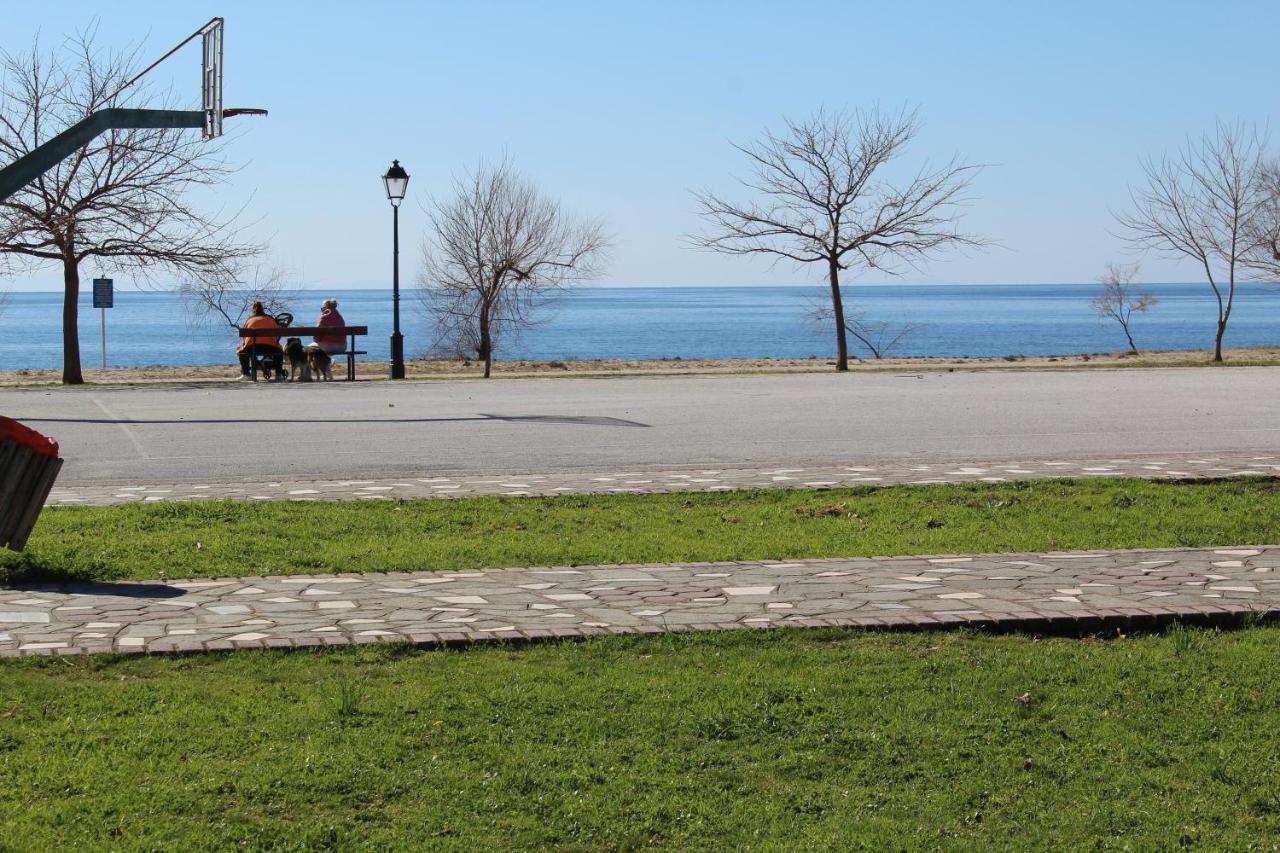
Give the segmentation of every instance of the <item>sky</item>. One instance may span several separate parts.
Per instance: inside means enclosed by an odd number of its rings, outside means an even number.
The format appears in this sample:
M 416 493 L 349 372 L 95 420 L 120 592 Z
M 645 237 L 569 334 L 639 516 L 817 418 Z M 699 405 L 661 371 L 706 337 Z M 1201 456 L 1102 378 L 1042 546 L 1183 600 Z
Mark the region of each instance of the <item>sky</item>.
M 694 251 L 685 236 L 702 229 L 689 191 L 705 188 L 746 200 L 734 180 L 746 167 L 733 146 L 816 110 L 915 107 L 924 126 L 901 160 L 908 168 L 957 156 L 985 166 L 974 183 L 962 226 L 994 241 L 988 250 L 941 257 L 905 282 L 1024 283 L 1093 281 L 1108 263 L 1139 260 L 1119 236 L 1112 213 L 1125 210 L 1144 155 L 1158 156 L 1223 121 L 1276 124 L 1280 4 L 1273 0 L 1035 3 L 955 2 L 631 2 L 275 2 L 224 0 L 216 4 L 148 0 L 36 3 L 1 0 L 0 51 L 23 51 L 37 34 L 46 48 L 95 23 L 101 45 L 141 45 L 141 57 L 156 58 L 217 13 L 226 19 L 225 106 L 268 108 L 270 117 L 229 119 L 227 156 L 242 167 L 215 202 L 231 210 L 245 203 L 244 222 L 305 288 L 390 287 L 391 211 L 379 178 L 395 157 L 412 175 L 401 213 L 402 285 L 417 277 L 430 199 L 448 197 L 454 181 L 481 162 L 507 158 L 538 187 L 578 215 L 603 218 L 614 243 L 603 286 L 800 284 L 821 281 L 822 270 Z M 195 41 L 148 76 L 198 108 L 200 47 Z M 1144 281 L 1196 281 L 1198 271 L 1184 261 L 1141 257 Z M 60 273 L 48 269 L 0 284 L 14 290 L 60 290 Z M 885 275 L 871 272 L 852 280 L 882 283 Z

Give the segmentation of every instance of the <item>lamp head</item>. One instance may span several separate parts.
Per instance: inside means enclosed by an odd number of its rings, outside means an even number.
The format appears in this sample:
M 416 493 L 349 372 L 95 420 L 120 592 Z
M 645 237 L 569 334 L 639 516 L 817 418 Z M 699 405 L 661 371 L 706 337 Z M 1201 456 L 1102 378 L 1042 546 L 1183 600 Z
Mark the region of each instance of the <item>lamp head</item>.
M 393 164 L 382 178 L 386 192 L 388 198 L 394 206 L 398 206 L 405 196 L 410 175 L 399 165 L 399 160 L 393 160 Z

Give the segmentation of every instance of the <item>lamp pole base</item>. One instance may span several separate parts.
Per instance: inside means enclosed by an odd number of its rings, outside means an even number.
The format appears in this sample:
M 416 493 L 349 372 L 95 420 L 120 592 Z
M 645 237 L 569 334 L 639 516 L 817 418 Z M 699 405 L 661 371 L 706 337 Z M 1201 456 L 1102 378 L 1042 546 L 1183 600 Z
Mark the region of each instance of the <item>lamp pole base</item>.
M 392 334 L 390 341 L 390 353 L 391 357 L 390 366 L 390 379 L 401 379 L 405 378 L 405 368 L 403 356 L 403 335 L 397 332 Z

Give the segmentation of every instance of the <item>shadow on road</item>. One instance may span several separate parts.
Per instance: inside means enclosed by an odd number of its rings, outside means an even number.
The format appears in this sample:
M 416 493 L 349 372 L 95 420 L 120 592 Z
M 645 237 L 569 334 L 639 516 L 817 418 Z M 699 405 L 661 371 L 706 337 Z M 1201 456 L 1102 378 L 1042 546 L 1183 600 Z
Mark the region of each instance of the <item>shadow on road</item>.
M 477 414 L 473 416 L 426 418 L 330 418 L 320 417 L 280 418 L 229 418 L 217 419 L 195 418 L 190 419 L 80 418 L 55 418 L 19 417 L 23 423 L 63 423 L 121 425 L 187 425 L 248 424 L 288 424 L 297 426 L 309 423 L 336 424 L 340 423 L 367 424 L 478 422 L 491 421 L 619 427 L 649 428 L 649 424 L 624 419 L 602 416 L 524 415 Z

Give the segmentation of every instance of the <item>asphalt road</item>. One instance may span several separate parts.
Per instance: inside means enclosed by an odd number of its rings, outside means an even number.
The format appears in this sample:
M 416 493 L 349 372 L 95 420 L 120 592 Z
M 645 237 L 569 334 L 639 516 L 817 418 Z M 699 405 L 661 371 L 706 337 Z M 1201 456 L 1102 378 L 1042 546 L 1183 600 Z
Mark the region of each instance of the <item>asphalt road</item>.
M 0 411 L 58 439 L 67 462 L 58 482 L 233 481 L 270 479 L 332 479 L 409 474 L 651 469 L 659 466 L 813 464 L 839 462 L 1100 456 L 1163 452 L 1280 451 L 1280 368 L 1193 368 L 1022 372 L 880 373 L 472 381 L 287 385 L 34 389 L 0 391 Z

